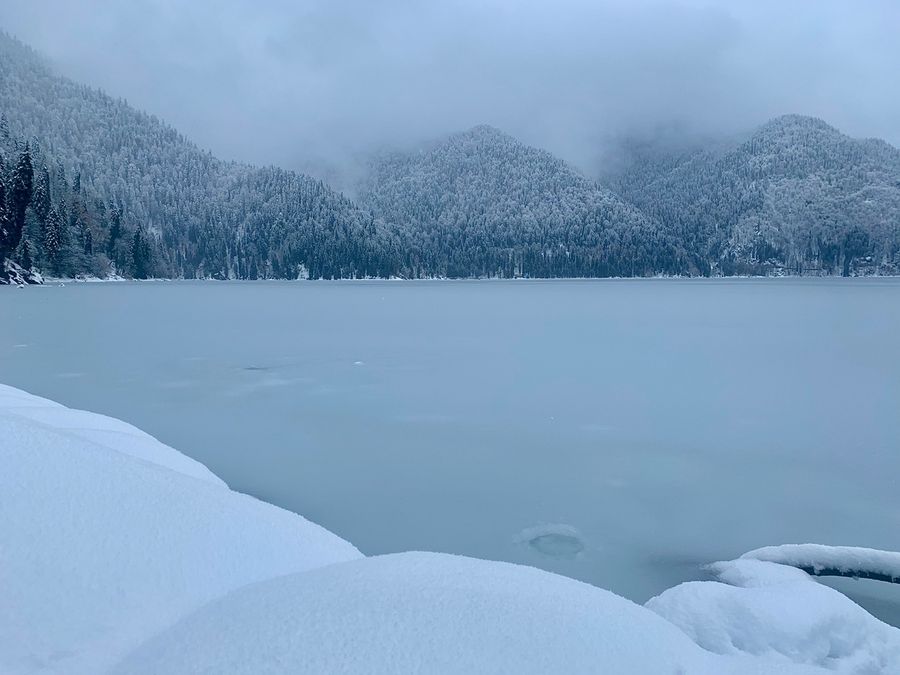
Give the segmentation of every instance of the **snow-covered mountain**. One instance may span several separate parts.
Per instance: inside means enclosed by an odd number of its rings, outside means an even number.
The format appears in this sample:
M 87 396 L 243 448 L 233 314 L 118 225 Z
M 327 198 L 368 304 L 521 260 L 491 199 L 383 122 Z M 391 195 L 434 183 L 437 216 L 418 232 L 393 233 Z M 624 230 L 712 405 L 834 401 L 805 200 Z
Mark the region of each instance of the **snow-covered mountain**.
M 778 268 L 788 273 L 900 273 L 900 150 L 880 140 L 850 138 L 819 119 L 789 114 L 772 120 L 742 140 L 718 145 L 715 149 L 691 151 L 634 143 L 622 169 L 609 178 L 620 195 L 640 208 L 683 246 L 690 256 L 694 268 L 705 273 L 766 273 Z
M 673 242 L 647 217 L 548 152 L 528 146 L 490 126 L 478 126 L 463 133 L 459 133 L 418 152 L 384 154 L 374 159 L 369 175 L 360 188 L 360 201 L 378 217 L 399 227 L 408 243 L 403 264 L 415 274 L 561 277 L 582 276 L 636 276 L 679 271 L 682 267 Z
M 77 175 L 87 194 L 113 210 L 121 210 L 125 221 L 150 233 L 158 244 L 152 270 L 153 275 L 182 277 L 209 276 L 251 278 L 270 276 L 295 279 L 301 272 L 317 277 L 391 274 L 379 226 L 354 204 L 319 181 L 303 175 L 273 167 L 259 168 L 217 159 L 198 148 L 165 123 L 99 91 L 60 76 L 35 52 L 7 35 L 0 33 L 0 112 L 11 135 L 38 146 L 73 179 Z M 97 244 L 102 247 L 105 231 L 97 228 Z
M 215 159 L 161 121 L 103 93 L 61 77 L 28 47 L 0 32 L 0 220 L 14 223 L 0 239 L 0 253 L 26 269 L 31 261 L 44 272 L 60 276 L 115 271 L 131 276 L 266 278 L 389 276 L 510 277 L 643 276 L 661 274 L 855 274 L 900 273 L 900 151 L 881 141 L 851 139 L 816 118 L 790 116 L 775 119 L 740 141 L 717 143 L 713 149 L 697 149 L 689 143 L 631 145 L 624 162 L 599 184 L 550 154 L 485 125 L 452 135 L 417 152 L 391 152 L 374 157 L 355 203 L 314 178 L 273 167 L 261 168 Z M 9 199 L 27 143 L 33 165 L 33 204 L 20 189 L 14 206 Z

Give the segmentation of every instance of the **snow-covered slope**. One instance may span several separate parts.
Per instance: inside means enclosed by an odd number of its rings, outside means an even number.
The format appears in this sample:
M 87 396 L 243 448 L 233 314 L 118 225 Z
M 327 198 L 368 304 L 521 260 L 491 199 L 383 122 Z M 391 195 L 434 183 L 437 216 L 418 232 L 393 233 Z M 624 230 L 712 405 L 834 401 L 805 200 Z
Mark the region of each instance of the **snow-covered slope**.
M 392 267 L 381 268 L 392 241 L 369 215 L 313 177 L 273 167 L 261 168 L 220 160 L 194 145 L 167 124 L 97 90 L 76 83 L 57 74 L 47 61 L 23 44 L 0 30 L 0 121 L 0 155 L 4 154 L 3 141 L 5 127 L 13 137 L 40 146 L 40 163 L 33 168 L 39 179 L 45 162 L 53 179 L 62 167 L 70 187 L 77 174 L 90 200 L 121 207 L 121 224 L 129 233 L 141 225 L 155 244 L 149 272 L 155 275 L 186 278 L 213 276 L 296 278 L 302 266 L 312 278 L 392 273 Z M 93 219 L 93 241 L 98 253 L 108 246 L 111 224 L 106 217 Z M 110 249 L 111 257 L 121 264 L 129 261 Z M 53 196 L 58 208 L 63 202 Z M 90 271 L 76 266 L 76 272 Z M 30 243 L 41 245 L 37 237 Z
M 377 216 L 398 226 L 407 248 L 404 255 L 413 274 L 457 276 L 508 276 L 561 277 L 584 276 L 641 276 L 658 273 L 683 271 L 673 242 L 643 214 L 548 152 L 526 145 L 492 127 L 482 125 L 451 136 L 420 152 L 390 153 L 376 157 L 360 190 L 360 202 Z
M 68 409 L 4 386 L 0 392 L 0 637 L 0 673 L 100 673 L 142 641 L 203 604 L 248 583 L 360 557 L 354 546 L 296 515 L 228 489 L 205 468 L 125 424 L 97 415 Z
M 16 417 L 36 422 L 47 429 L 68 434 L 132 456 L 217 485 L 225 486 L 224 482 L 200 463 L 161 443 L 145 432 L 120 420 L 95 413 L 71 409 L 48 399 L 42 398 L 5 385 L 0 384 L 0 414 L 7 418 Z
M 763 274 L 776 269 L 793 273 L 896 274 L 900 266 L 900 150 L 881 140 L 851 138 L 817 118 L 787 114 L 767 122 L 747 138 L 718 144 L 706 151 L 664 152 L 665 144 L 635 144 L 623 151 L 626 158 L 622 171 L 608 177 L 620 195 L 640 209 L 680 243 L 700 271 L 733 274 Z
M 533 568 L 441 554 L 412 552 L 364 559 L 352 545 L 298 516 L 230 490 L 206 469 L 123 422 L 68 408 L 8 387 L 0 387 L 0 666 L 3 675 L 31 673 L 99 674 L 106 673 L 369 673 L 428 672 L 755 674 L 759 673 L 839 673 L 845 675 L 900 673 L 900 631 L 880 622 L 845 597 L 796 569 L 767 561 L 744 559 L 711 567 L 719 581 L 685 583 L 640 606 L 604 590 Z M 829 554 L 826 548 L 795 550 L 783 552 Z

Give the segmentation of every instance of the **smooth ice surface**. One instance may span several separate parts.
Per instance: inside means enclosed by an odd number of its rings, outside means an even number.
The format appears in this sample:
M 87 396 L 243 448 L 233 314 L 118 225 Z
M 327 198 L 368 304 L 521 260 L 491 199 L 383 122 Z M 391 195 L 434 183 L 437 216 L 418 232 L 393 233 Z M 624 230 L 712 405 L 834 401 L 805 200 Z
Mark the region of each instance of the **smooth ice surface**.
M 232 487 L 286 507 L 328 527 L 370 554 L 425 549 L 531 564 L 597 584 L 641 602 L 682 580 L 697 579 L 703 562 L 733 558 L 758 546 L 805 541 L 900 550 L 900 423 L 900 279 L 785 279 L 504 282 L 222 283 L 68 284 L 64 287 L 0 289 L 0 380 L 61 402 L 124 419 L 205 464 Z M 570 527 L 579 534 L 564 556 L 560 539 L 530 546 L 519 533 L 550 524 Z M 846 589 L 886 616 L 890 613 L 890 585 L 848 581 Z
M 63 407 L 5 386 L 0 391 L 0 674 L 50 673 L 96 675 L 150 636 L 209 601 L 246 584 L 361 556 L 352 545 L 297 515 L 230 490 L 186 458 L 117 420 Z M 97 430 L 114 432 L 98 438 Z

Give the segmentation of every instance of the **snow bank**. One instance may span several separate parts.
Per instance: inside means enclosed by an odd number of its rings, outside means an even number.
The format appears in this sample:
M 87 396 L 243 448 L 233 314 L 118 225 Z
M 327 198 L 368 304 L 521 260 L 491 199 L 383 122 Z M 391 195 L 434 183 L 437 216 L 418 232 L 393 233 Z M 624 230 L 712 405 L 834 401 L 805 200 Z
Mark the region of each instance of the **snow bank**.
M 792 567 L 750 558 L 767 556 L 791 564 L 860 567 L 892 571 L 893 555 L 859 549 L 784 547 L 751 552 L 746 559 L 711 566 L 719 581 L 685 583 L 649 601 L 647 609 L 599 588 L 532 568 L 440 554 L 412 553 L 363 558 L 352 545 L 296 515 L 232 491 L 204 467 L 121 421 L 68 408 L 0 385 L 0 673 L 155 673 L 358 673 L 429 672 L 752 674 L 756 673 L 900 673 L 900 631 L 878 621 L 848 599 Z M 524 531 L 522 540 L 555 554 L 578 554 L 578 531 L 558 525 Z
M 205 607 L 138 649 L 112 672 L 131 675 L 150 674 L 225 673 L 241 675 L 277 673 L 730 673 L 726 660 L 702 650 L 674 626 L 636 604 L 601 589 L 571 579 L 527 567 L 442 554 L 404 553 L 370 558 L 263 582 L 237 591 Z
M 46 429 L 60 432 L 102 445 L 108 448 L 215 484 L 225 486 L 224 482 L 202 464 L 163 444 L 141 430 L 120 420 L 95 413 L 67 408 L 53 401 L 33 395 L 0 383 L 0 414 L 7 418 L 22 418 L 38 423 Z
M 0 391 L 0 628 L 0 671 L 6 675 L 22 673 L 101 673 L 138 644 L 204 604 L 248 583 L 360 557 L 354 546 L 294 514 L 229 490 L 204 468 L 129 426 L 105 417 L 70 410 L 5 386 Z
M 900 631 L 879 621 L 839 592 L 818 583 L 803 571 L 775 563 L 751 559 L 740 560 L 716 563 L 709 567 L 720 581 L 689 582 L 668 590 L 647 602 L 647 607 L 678 626 L 700 646 L 716 654 L 737 654 L 773 657 L 783 665 L 813 666 L 839 673 L 900 673 Z
M 813 544 L 799 544 L 764 547 L 745 553 L 741 558 L 774 562 L 799 568 L 809 573 L 823 576 L 832 575 L 871 578 L 900 584 L 900 553 L 857 547 L 828 546 Z

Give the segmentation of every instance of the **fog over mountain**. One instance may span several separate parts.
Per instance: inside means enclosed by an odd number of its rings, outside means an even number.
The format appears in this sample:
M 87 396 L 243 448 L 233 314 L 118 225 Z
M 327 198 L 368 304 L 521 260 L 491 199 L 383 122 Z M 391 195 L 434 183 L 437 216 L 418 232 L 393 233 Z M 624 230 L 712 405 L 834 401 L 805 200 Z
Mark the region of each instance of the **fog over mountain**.
M 775 0 L 563 0 L 553 3 L 461 0 L 433 3 L 392 0 L 375 3 L 358 0 L 221 0 L 116 2 L 112 0 L 45 0 L 27 3 L 2 3 L 0 25 L 50 57 L 63 73 L 106 90 L 166 120 L 198 144 L 225 158 L 308 170 L 337 165 L 377 147 L 410 144 L 481 124 L 492 124 L 531 145 L 544 148 L 592 173 L 609 158 L 609 138 L 667 128 L 710 135 L 747 131 L 780 114 L 799 113 L 823 118 L 854 137 L 878 137 L 900 144 L 900 90 L 886 85 L 900 69 L 900 51 L 894 34 L 900 22 L 900 5 L 892 0 L 797 0 L 788 7 Z
M 616 160 L 597 183 L 551 153 L 485 124 L 409 150 L 373 153 L 351 199 L 301 172 L 219 160 L 161 121 L 103 93 L 59 76 L 28 46 L 0 32 L 0 256 L 9 282 L 39 281 L 40 274 L 184 278 L 531 277 L 584 277 L 672 275 L 897 274 L 900 269 L 900 151 L 883 140 L 851 138 L 816 117 L 792 115 L 777 117 L 751 134 L 710 143 L 673 133 L 619 143 Z

